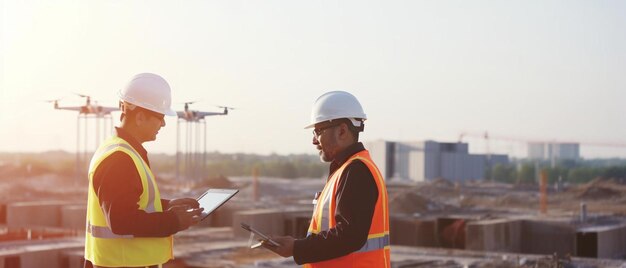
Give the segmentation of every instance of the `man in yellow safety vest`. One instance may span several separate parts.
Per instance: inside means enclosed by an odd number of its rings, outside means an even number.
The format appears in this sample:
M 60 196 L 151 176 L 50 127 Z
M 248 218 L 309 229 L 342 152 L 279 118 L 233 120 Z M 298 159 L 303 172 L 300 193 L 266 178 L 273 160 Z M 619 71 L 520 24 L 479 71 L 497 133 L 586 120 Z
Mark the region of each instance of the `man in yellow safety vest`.
M 159 129 L 165 126 L 164 115 L 177 115 L 171 108 L 171 90 L 167 81 L 157 74 L 143 73 L 135 76 L 120 92 L 121 126 L 116 128 L 116 135 L 103 142 L 92 157 L 88 172 L 89 182 L 85 250 L 85 267 L 158 267 L 173 258 L 173 242 L 172 235 L 197 223 L 202 210 L 194 198 L 184 198 L 171 200 L 161 199 L 156 179 L 151 169 L 147 154 L 142 143 L 155 140 Z

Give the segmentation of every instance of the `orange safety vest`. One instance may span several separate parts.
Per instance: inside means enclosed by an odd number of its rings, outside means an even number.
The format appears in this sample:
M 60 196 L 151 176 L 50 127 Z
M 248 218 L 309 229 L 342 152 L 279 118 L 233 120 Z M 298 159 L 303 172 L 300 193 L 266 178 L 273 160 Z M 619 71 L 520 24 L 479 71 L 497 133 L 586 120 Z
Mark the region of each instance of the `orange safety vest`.
M 316 204 L 308 232 L 309 234 L 317 234 L 322 231 L 328 230 L 336 226 L 335 217 L 337 188 L 342 174 L 346 167 L 352 162 L 356 160 L 362 161 L 369 169 L 375 180 L 379 193 L 374 212 L 366 243 L 358 250 L 342 257 L 315 263 L 305 264 L 304 267 L 383 267 L 387 268 L 391 267 L 390 262 L 389 219 L 388 199 L 387 192 L 383 177 L 371 158 L 367 150 L 364 150 L 350 157 L 343 165 L 334 172 L 327 182 Z

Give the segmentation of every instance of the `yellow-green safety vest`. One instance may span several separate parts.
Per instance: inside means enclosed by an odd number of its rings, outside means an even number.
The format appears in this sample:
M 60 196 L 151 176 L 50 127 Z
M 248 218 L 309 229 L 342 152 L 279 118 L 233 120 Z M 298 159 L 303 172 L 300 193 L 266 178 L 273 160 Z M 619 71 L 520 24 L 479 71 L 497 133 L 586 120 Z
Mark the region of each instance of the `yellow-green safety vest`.
M 145 266 L 162 264 L 173 258 L 173 241 L 172 236 L 164 237 L 135 237 L 131 235 L 122 235 L 114 234 L 108 225 L 104 214 L 100 206 L 99 200 L 93 188 L 93 176 L 100 163 L 114 152 L 122 152 L 128 155 L 133 160 L 141 179 L 143 190 L 138 203 L 140 209 L 149 213 L 163 211 L 159 190 L 154 175 L 147 164 L 136 150 L 127 142 L 121 138 L 114 136 L 101 144 L 91 160 L 89 168 L 89 184 L 87 214 L 85 250 L 85 259 L 89 260 L 94 265 L 110 267 L 128 266 L 126 267 Z

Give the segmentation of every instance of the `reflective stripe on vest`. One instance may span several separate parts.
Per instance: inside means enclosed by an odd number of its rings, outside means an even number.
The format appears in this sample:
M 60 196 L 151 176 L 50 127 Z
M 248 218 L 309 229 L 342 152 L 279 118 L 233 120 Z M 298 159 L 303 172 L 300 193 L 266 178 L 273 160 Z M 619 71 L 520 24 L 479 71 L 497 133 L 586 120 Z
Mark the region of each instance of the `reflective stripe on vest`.
M 365 244 L 358 250 L 355 252 L 366 252 L 380 249 L 384 249 L 385 247 L 390 246 L 390 241 L 389 234 L 386 234 L 381 237 L 377 237 L 369 238 L 367 239 Z M 308 232 L 307 235 L 308 236 L 312 234 L 311 232 Z
M 88 221 L 87 226 L 87 232 L 91 234 L 93 237 L 100 238 L 110 239 L 117 238 L 134 238 L 134 236 L 132 235 L 118 235 L 113 233 L 110 228 L 103 226 L 98 226 L 92 225 Z
M 386 234 L 381 237 L 368 238 L 366 242 L 362 247 L 362 248 L 355 252 L 365 252 L 382 249 L 390 245 L 389 234 Z
M 321 206 L 322 212 L 320 213 L 321 219 L 320 217 L 319 229 L 317 230 L 326 230 L 330 229 L 329 210 L 330 199 L 331 199 L 335 189 L 335 183 L 331 183 L 328 188 L 323 193 L 323 199 L 321 203 L 322 207 Z

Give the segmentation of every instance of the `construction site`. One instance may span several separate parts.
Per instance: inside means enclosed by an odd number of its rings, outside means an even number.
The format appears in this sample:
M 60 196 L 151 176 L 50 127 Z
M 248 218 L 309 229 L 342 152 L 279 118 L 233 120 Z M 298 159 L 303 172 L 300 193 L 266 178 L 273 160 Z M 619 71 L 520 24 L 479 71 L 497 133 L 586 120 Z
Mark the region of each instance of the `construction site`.
M 290 268 L 306 262 L 330 266 L 359 265 L 398 268 L 626 268 L 626 74 L 626 1 L 603 0 L 531 1 L 448 0 L 236 1 L 30 1 L 0 0 L 0 268 L 52 268 L 131 267 L 157 264 L 165 268 Z M 202 204 L 211 189 L 220 195 Z
M 455 184 L 444 178 L 426 182 L 388 181 L 392 252 L 392 267 L 623 267 L 626 263 L 626 187 L 611 180 L 598 179 L 586 184 L 568 186 L 558 190 L 533 186 L 523 186 L 483 181 L 470 181 Z M 323 187 L 324 179 L 282 179 L 263 177 L 251 177 L 215 178 L 183 184 L 174 177 L 159 177 L 162 194 L 169 198 L 198 195 L 208 188 L 237 188 L 241 192 L 199 225 L 175 235 L 175 259 L 164 267 L 296 267 L 292 259 L 284 259 L 265 249 L 249 249 L 255 239 L 238 226 L 243 221 L 266 233 L 276 235 L 291 235 L 302 239 L 306 234 L 312 211 L 312 194 Z M 49 267 L 53 268 L 82 267 L 84 238 L 86 186 L 56 175 L 44 174 L 9 183 L 12 178 L 2 178 L 0 209 L 0 268 Z
M 470 154 L 470 143 L 459 142 L 400 142 L 383 140 L 364 142 L 387 184 L 390 225 L 391 267 L 626 267 L 626 186 L 623 182 L 621 162 L 605 161 L 607 166 L 589 170 L 581 156 L 579 143 L 533 143 L 528 145 L 528 159 L 511 161 L 507 154 Z M 231 155 L 207 154 L 206 116 L 228 115 L 229 107 L 221 106 L 222 112 L 205 112 L 189 109 L 190 102 L 185 102 L 184 110 L 177 112 L 176 155 L 159 154 L 152 158 L 162 198 L 169 199 L 200 196 L 208 189 L 236 189 L 240 192 L 198 224 L 174 236 L 174 258 L 163 267 L 215 268 L 220 267 L 297 267 L 293 258 L 283 258 L 264 248 L 251 248 L 260 239 L 239 226 L 244 222 L 266 234 L 302 238 L 306 236 L 313 211 L 313 195 L 322 189 L 328 177 L 327 168 L 316 156 L 256 157 L 239 154 Z M 78 95 L 87 100 L 82 107 L 65 107 L 54 101 L 53 109 L 77 111 L 76 153 L 52 152 L 36 154 L 3 154 L 0 164 L 0 268 L 83 268 L 88 184 L 84 176 L 93 150 L 113 128 L 111 112 L 117 112 L 117 108 L 93 105 L 88 95 Z M 563 175 L 574 181 L 577 173 L 584 173 L 585 182 L 573 183 L 561 181 Z M 304 167 L 311 173 L 297 173 Z M 216 172 L 231 172 L 228 177 Z

